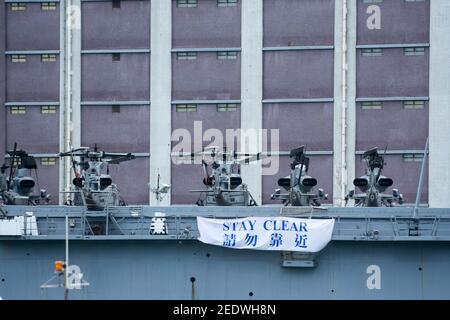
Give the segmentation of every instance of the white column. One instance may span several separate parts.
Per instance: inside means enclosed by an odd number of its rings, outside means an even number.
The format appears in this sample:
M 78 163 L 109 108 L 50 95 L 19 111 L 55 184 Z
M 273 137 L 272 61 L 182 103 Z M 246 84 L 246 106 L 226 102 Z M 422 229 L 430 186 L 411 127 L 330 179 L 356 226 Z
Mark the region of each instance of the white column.
M 254 153 L 262 151 L 261 147 L 262 109 L 263 85 L 263 0 L 246 0 L 241 2 L 241 105 L 241 150 L 244 152 L 250 152 Z M 241 171 L 243 182 L 247 184 L 251 193 L 258 205 L 262 204 L 262 175 L 261 160 L 247 165 L 242 165 Z M 255 129 L 257 133 L 257 141 L 245 143 L 245 135 Z
M 72 0 L 72 4 L 73 8 L 72 12 L 72 16 L 75 20 L 72 28 L 71 47 L 72 45 L 71 58 L 71 98 L 72 115 L 71 119 L 72 123 L 72 127 L 71 144 L 73 148 L 77 148 L 81 146 L 81 39 L 82 37 L 81 32 L 82 28 L 81 21 L 81 17 L 82 13 L 81 8 L 81 0 Z
M 171 91 L 172 81 L 171 77 L 172 17 L 172 1 L 151 1 L 151 71 L 150 76 L 151 80 L 150 133 L 150 184 L 152 188 L 156 186 L 158 178 L 158 169 L 161 176 L 160 183 L 171 184 Z M 150 205 L 170 205 L 170 194 L 166 195 L 162 202 L 157 201 L 155 195 L 150 192 Z
M 356 0 L 335 1 L 335 27 L 334 82 L 334 137 L 333 160 L 333 204 L 337 206 L 343 206 L 346 193 L 352 188 L 352 182 L 355 176 L 356 126 L 356 29 L 357 26 L 356 7 Z
M 79 147 L 81 143 L 81 37 L 81 0 L 68 0 L 60 2 L 60 73 L 60 138 L 59 143 L 60 151 L 66 151 L 73 147 Z M 69 158 L 60 159 L 59 174 L 59 189 L 63 191 L 70 188 L 72 172 Z M 64 201 L 64 197 L 60 196 L 59 202 L 61 205 Z
M 66 17 L 66 2 L 64 1 L 59 2 L 60 8 L 60 53 L 59 57 L 60 61 L 60 70 L 59 113 L 59 148 L 60 152 L 65 151 L 66 139 L 66 123 L 65 118 L 66 108 L 66 102 L 65 98 L 66 94 L 65 67 L 66 51 L 65 53 L 66 43 L 67 26 Z M 60 158 L 59 165 L 59 190 L 62 191 L 66 188 L 66 180 L 65 159 Z M 64 196 L 60 194 L 59 197 L 59 205 L 63 204 L 64 200 Z
M 450 69 L 448 65 L 450 60 L 450 43 L 449 39 L 450 25 L 450 1 L 446 0 L 432 0 L 430 3 L 430 69 L 429 76 L 430 78 L 429 89 L 430 100 L 429 107 L 429 203 L 430 207 L 450 207 L 450 198 L 449 194 L 450 186 L 450 149 L 449 145 L 450 127 L 448 124 L 450 120 Z
M 357 0 L 347 0 L 347 71 L 347 102 L 346 143 L 347 185 L 345 191 L 345 195 L 349 190 L 354 189 L 353 182 L 355 178 L 356 165 L 355 161 L 356 145 L 356 88 L 357 84 L 356 77 L 356 56 L 357 52 L 356 48 L 357 42 Z

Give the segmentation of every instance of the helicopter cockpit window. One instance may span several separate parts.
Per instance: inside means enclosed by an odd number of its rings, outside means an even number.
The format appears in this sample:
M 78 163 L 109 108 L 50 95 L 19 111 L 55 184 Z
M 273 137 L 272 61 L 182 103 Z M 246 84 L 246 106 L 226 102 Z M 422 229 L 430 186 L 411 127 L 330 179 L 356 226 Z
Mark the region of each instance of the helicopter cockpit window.
M 34 157 L 30 156 L 26 156 L 22 158 L 22 160 L 21 167 L 27 169 L 37 169 L 37 165 Z
M 101 178 L 100 179 L 100 186 L 101 190 L 105 189 L 106 188 L 112 184 L 112 179 L 109 177 L 103 177 Z
M 230 177 L 230 187 L 231 189 L 235 189 L 237 187 L 242 184 L 242 179 L 239 177 Z

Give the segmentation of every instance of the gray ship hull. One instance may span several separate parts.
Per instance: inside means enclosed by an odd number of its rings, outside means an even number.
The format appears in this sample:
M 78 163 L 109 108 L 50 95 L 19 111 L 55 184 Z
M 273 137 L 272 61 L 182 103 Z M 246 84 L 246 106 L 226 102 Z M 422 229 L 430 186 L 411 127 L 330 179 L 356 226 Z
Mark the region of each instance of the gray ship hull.
M 193 214 L 218 216 L 275 215 L 279 213 L 279 208 L 235 208 L 227 211 L 222 208 L 194 208 L 180 207 L 155 208 L 145 207 L 143 212 L 163 211 L 167 212 L 168 234 L 163 236 L 140 234 L 136 230 L 148 230 L 147 225 L 143 229 L 127 227 L 126 207 L 115 213 L 117 225 L 121 225 L 122 234 L 95 235 L 77 234 L 76 228 L 71 231 L 70 252 L 70 263 L 81 267 L 83 278 L 91 284 L 81 290 L 71 290 L 69 294 L 70 299 L 309 299 L 450 299 L 450 209 L 420 209 L 420 219 L 409 219 L 411 209 L 330 209 L 318 215 L 337 218 L 332 240 L 314 259 L 288 259 L 279 252 L 236 250 L 198 243 Z M 64 259 L 63 223 L 65 207 L 58 209 L 34 209 L 39 231 L 39 235 L 0 239 L 0 296 L 4 299 L 63 299 L 63 289 L 40 289 L 41 285 L 53 275 L 53 261 Z M 372 273 L 373 265 L 379 268 L 375 288 Z M 293 212 L 289 214 L 302 216 L 307 213 Z M 21 211 L 15 208 L 9 210 L 9 214 Z M 79 212 L 74 212 L 72 218 L 79 216 Z M 49 228 L 50 223 L 55 223 L 55 227 Z M 313 260 L 314 266 L 308 265 Z M 142 225 L 149 221 L 143 220 Z
M 75 241 L 71 243 L 72 263 L 81 266 L 85 278 L 91 285 L 83 290 L 71 290 L 69 299 L 277 299 L 450 299 L 450 246 L 446 243 L 393 243 L 333 242 L 320 255 L 320 261 L 315 268 L 280 268 L 280 254 L 273 252 L 231 250 L 192 242 L 138 241 Z M 0 272 L 1 276 L 0 293 L 3 299 L 63 299 L 63 289 L 39 289 L 41 285 L 52 275 L 52 264 L 56 257 L 63 257 L 64 245 L 62 241 L 2 242 L 0 246 Z M 381 289 L 368 290 L 367 285 L 367 266 L 378 264 L 381 269 Z M 193 286 L 190 277 L 196 277 Z

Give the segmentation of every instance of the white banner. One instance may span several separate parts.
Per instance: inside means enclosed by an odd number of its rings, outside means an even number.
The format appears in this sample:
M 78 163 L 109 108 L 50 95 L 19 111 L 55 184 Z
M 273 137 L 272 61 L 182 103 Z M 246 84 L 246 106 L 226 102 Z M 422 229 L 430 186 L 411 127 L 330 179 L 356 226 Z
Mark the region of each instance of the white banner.
M 199 240 L 205 243 L 220 246 L 238 249 L 272 250 L 285 251 L 317 252 L 323 249 L 331 239 L 334 226 L 334 219 L 306 219 L 283 217 L 250 217 L 238 219 L 213 219 L 197 217 L 197 223 L 200 234 Z

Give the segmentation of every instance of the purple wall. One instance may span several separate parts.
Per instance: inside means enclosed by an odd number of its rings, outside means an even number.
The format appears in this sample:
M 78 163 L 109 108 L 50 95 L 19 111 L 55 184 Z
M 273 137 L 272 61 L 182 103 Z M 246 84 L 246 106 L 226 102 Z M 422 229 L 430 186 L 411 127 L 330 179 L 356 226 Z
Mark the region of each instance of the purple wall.
M 425 48 L 425 55 L 421 56 L 405 56 L 402 48 L 384 49 L 382 56 L 361 56 L 361 50 L 357 50 L 357 97 L 405 96 L 428 96 L 429 72 L 429 50 Z
M 194 139 L 194 121 L 202 121 L 202 133 L 211 128 L 219 129 L 222 133 L 225 140 L 226 135 L 226 129 L 236 129 L 240 128 L 240 111 L 239 107 L 236 111 L 224 112 L 220 112 L 216 111 L 216 105 L 197 105 L 197 112 L 176 112 L 176 107 L 172 106 L 172 131 L 180 128 L 187 129 L 191 134 L 191 141 L 192 151 L 194 151 L 193 147 Z M 198 198 L 199 194 L 188 192 L 192 189 L 204 189 L 202 182 L 202 168 L 200 164 L 189 165 L 178 165 L 172 164 L 172 204 L 193 204 Z M 201 144 L 205 147 L 211 143 L 208 140 Z M 172 146 L 178 145 L 178 142 L 173 142 Z
M 131 48 L 150 48 L 150 1 L 146 0 L 142 1 L 121 1 L 121 8 L 112 8 L 112 1 L 98 2 L 82 2 L 82 43 L 83 49 L 108 49 Z
M 407 2 L 404 0 L 388 0 L 377 4 L 381 10 L 381 30 L 368 30 L 366 22 L 369 16 L 366 11 L 371 4 L 365 4 L 358 0 L 358 27 L 357 32 L 358 44 L 415 43 L 425 43 L 429 42 L 429 19 L 430 5 L 428 0 L 420 2 Z
M 425 48 L 425 56 L 405 56 L 401 47 L 397 49 L 383 49 L 383 56 L 361 56 L 361 50 L 357 50 L 357 97 L 408 96 L 428 96 L 429 72 L 429 50 Z M 414 149 L 423 149 L 428 133 L 428 102 L 423 109 L 403 109 L 403 102 L 383 102 L 383 108 L 379 110 L 362 110 L 361 105 L 357 103 L 357 144 L 357 149 L 362 150 L 375 146 L 383 149 L 387 143 L 389 150 Z M 380 30 L 369 30 L 366 25 L 366 21 L 369 16 L 366 12 L 368 5 L 358 1 L 358 27 L 357 32 L 358 44 L 429 43 L 429 19 L 430 5 L 429 1 L 417 2 L 407 2 L 403 0 L 390 0 L 377 4 L 381 9 L 381 22 L 382 26 Z M 398 188 L 403 193 L 406 202 L 414 202 L 420 170 L 421 162 L 404 162 L 402 155 L 390 155 L 385 157 L 387 164 L 384 173 L 394 179 L 394 187 Z M 358 177 L 363 173 L 364 165 L 357 155 L 356 164 Z M 426 201 L 428 192 L 428 178 L 427 172 L 423 191 L 427 195 L 422 197 L 422 201 Z
M 333 98 L 334 53 L 333 50 L 309 50 L 307 51 L 290 51 L 268 52 L 264 52 L 264 99 L 289 98 Z
M 356 124 L 357 150 L 364 150 L 376 146 L 383 150 L 387 143 L 389 150 L 413 149 L 415 150 L 424 148 L 428 134 L 428 103 L 425 103 L 425 109 L 403 109 L 403 102 L 383 102 L 383 108 L 378 110 L 368 109 L 363 110 L 358 102 L 356 111 L 357 119 Z
M 204 134 L 206 130 L 213 128 L 219 129 L 222 133 L 225 139 L 226 129 L 236 129 L 240 128 L 240 108 L 238 107 L 236 111 L 222 112 L 218 112 L 216 109 L 216 105 L 197 105 L 197 112 L 176 112 L 176 106 L 172 106 L 172 131 L 173 131 L 179 128 L 186 129 L 191 133 L 191 146 L 194 147 L 194 121 L 202 121 L 202 133 Z M 205 141 L 201 144 L 205 147 L 211 143 L 210 141 Z M 176 141 L 171 144 L 174 145 L 178 144 Z
M 112 61 L 112 54 L 86 54 L 82 56 L 82 100 L 87 101 L 105 100 L 109 101 L 146 100 L 150 100 L 150 81 L 149 77 L 150 71 L 149 54 L 120 54 L 120 61 Z
M 263 107 L 263 128 L 268 129 L 279 129 L 280 147 L 280 151 L 288 151 L 301 145 L 305 144 L 309 150 L 318 150 L 329 151 L 333 150 L 333 103 L 309 103 L 299 104 L 287 103 L 285 104 L 265 104 Z M 268 132 L 268 140 L 270 144 L 270 132 Z
M 45 11 L 41 10 L 41 3 L 26 3 L 26 10 L 20 11 L 10 11 L 10 4 L 6 4 L 7 50 L 59 50 L 59 3 L 56 10 Z
M 415 201 L 420 173 L 422 162 L 405 162 L 402 157 L 402 155 L 386 155 L 385 160 L 386 164 L 383 170 L 383 175 L 390 177 L 394 180 L 393 188 L 399 189 L 399 190 L 403 195 L 405 203 L 414 203 Z M 421 202 L 428 202 L 428 164 L 424 173 L 423 195 L 422 193 Z M 356 158 L 356 176 L 362 176 L 365 172 L 365 163 L 361 161 L 361 156 L 357 155 Z M 388 188 L 387 193 L 392 193 L 392 188 Z
M 324 201 L 327 203 L 332 203 L 333 195 L 332 179 L 333 175 L 333 156 L 310 156 L 310 161 L 309 174 L 317 179 L 318 183 L 314 190 L 316 191 L 321 187 L 328 195 L 328 200 Z M 263 176 L 263 204 L 279 204 L 282 202 L 270 200 L 270 195 L 278 188 L 280 188 L 277 183 L 278 179 L 290 175 L 290 167 L 291 159 L 287 156 L 281 156 L 279 159 L 279 170 L 278 174 L 272 175 L 267 175 Z
M 148 204 L 149 198 L 149 189 L 148 185 L 149 175 L 149 157 L 140 157 L 139 158 L 126 162 L 124 162 L 119 165 L 110 165 L 110 173 L 115 184 L 116 183 L 126 203 L 130 205 L 143 204 Z
M 56 159 L 56 164 L 51 166 L 41 166 L 41 158 L 36 158 L 38 169 L 37 169 L 39 181 L 39 186 L 37 182 L 36 184 L 35 191 L 36 195 L 40 189 L 46 189 L 49 194 L 51 194 L 52 198 L 51 205 L 58 205 L 58 200 L 60 195 L 59 192 L 59 159 Z M 35 174 L 36 173 L 32 172 L 32 177 L 36 178 Z
M 295 0 L 264 0 L 264 46 L 268 47 L 273 46 L 331 45 L 334 43 L 334 0 L 305 0 L 301 1 Z
M 172 1 L 173 32 L 173 48 L 180 48 L 236 47 L 240 47 L 240 31 L 241 27 L 240 4 L 240 0 L 237 6 L 231 7 L 217 7 L 217 0 L 198 0 L 198 6 L 195 8 L 178 8 L 175 0 Z
M 82 146 L 93 146 L 97 144 L 99 148 L 112 152 L 149 152 L 149 130 L 150 112 L 148 106 L 120 106 L 120 113 L 112 113 L 112 106 L 83 106 L 81 118 Z
M 0 27 L 0 167 L 4 161 L 4 154 L 6 147 L 6 109 L 4 105 L 6 98 L 6 94 L 5 90 L 6 84 L 6 74 L 5 57 L 4 53 L 5 49 L 5 36 L 6 38 L 5 28 Z M 5 6 L 2 0 L 0 3 L 0 26 L 5 26 Z
M 172 97 L 174 100 L 187 99 L 197 99 L 201 100 L 210 99 L 216 100 L 235 99 L 240 99 L 240 55 L 234 60 L 218 60 L 216 52 L 210 52 L 206 53 L 198 52 L 196 60 L 177 60 L 176 54 L 172 54 L 172 73 L 173 77 L 172 84 Z
M 29 101 L 59 101 L 59 55 L 56 62 L 41 62 L 41 55 L 26 55 L 27 62 L 21 63 L 11 63 L 11 56 L 7 56 L 6 67 L 6 79 L 7 83 L 6 92 L 7 101 L 11 102 L 14 101 L 22 102 Z
M 190 192 L 190 190 L 204 190 L 205 188 L 202 182 L 203 176 L 202 166 L 199 164 L 190 164 L 176 165 L 172 164 L 171 174 L 172 176 L 171 186 L 172 204 L 195 204 L 200 194 L 196 193 Z M 202 198 L 206 197 L 203 193 Z
M 59 150 L 59 107 L 56 114 L 41 114 L 41 110 L 40 106 L 32 106 L 26 108 L 26 114 L 10 114 L 10 108 L 7 108 L 7 128 L 6 132 L 7 140 L 7 146 L 8 150 L 12 150 L 15 142 L 17 142 L 19 148 L 31 153 L 57 153 Z

